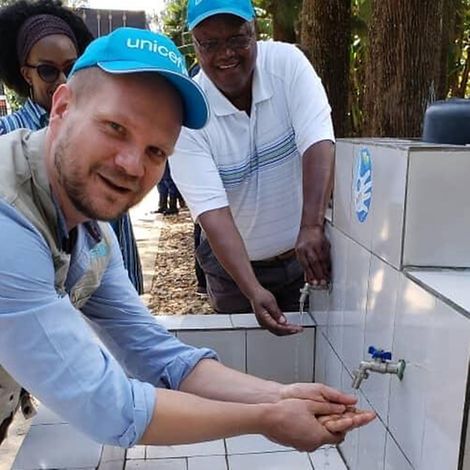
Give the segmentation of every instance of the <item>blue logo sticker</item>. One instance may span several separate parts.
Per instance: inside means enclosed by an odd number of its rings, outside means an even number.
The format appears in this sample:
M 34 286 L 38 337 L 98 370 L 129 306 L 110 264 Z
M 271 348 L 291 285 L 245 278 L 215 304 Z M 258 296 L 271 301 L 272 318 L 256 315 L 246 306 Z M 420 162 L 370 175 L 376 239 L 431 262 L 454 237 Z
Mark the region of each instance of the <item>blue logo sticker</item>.
M 356 163 L 353 184 L 353 195 L 354 207 L 357 219 L 360 223 L 364 223 L 368 216 L 372 198 L 372 165 L 370 153 L 367 148 L 362 148 L 359 153 Z

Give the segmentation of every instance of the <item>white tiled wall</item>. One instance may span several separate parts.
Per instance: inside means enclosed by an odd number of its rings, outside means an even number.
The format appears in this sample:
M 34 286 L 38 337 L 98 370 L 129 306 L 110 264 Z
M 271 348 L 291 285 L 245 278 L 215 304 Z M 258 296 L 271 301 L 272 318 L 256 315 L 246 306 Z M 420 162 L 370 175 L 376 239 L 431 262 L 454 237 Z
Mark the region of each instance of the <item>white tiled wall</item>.
M 348 240 L 345 299 L 341 332 L 343 334 L 341 356 L 345 365 L 350 372 L 356 368 L 363 357 L 365 324 L 371 253 L 352 240 Z
M 413 266 L 470 267 L 470 250 L 468 250 L 468 234 L 470 230 L 470 211 L 468 211 L 468 201 L 470 197 L 470 186 L 467 181 L 470 170 L 469 149 L 422 151 L 414 150 L 410 155 L 410 163 L 406 213 L 406 225 L 404 251 L 404 264 Z
M 363 359 L 370 361 L 371 357 L 368 353 L 369 345 L 387 351 L 392 351 L 393 345 L 393 338 L 396 304 L 398 292 L 400 273 L 386 263 L 375 256 L 372 256 L 367 303 L 367 310 L 365 328 L 365 336 L 363 352 Z M 388 405 L 390 385 L 390 381 L 397 378 L 387 375 L 371 374 L 367 380 L 363 381 L 361 387 L 368 399 L 387 424 L 388 420 Z M 392 360 L 399 359 L 393 356 Z

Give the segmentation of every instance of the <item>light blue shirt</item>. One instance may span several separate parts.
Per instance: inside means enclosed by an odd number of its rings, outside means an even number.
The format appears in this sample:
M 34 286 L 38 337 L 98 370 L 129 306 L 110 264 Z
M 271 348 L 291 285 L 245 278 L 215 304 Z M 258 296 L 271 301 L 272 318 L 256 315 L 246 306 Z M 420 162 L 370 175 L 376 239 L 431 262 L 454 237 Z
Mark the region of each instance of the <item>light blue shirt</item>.
M 151 420 L 156 400 L 155 386 L 178 389 L 182 381 L 202 358 L 216 358 L 215 353 L 208 349 L 197 349 L 183 344 L 161 327 L 142 303 L 130 281 L 124 268 L 117 241 L 112 245 L 112 257 L 100 286 L 80 312 L 73 307 L 68 295 L 60 296 L 54 288 L 55 274 L 50 250 L 42 235 L 26 218 L 6 202 L 0 200 L 0 364 L 24 387 L 38 397 L 40 401 L 90 437 L 102 443 L 124 447 L 130 447 L 138 442 Z M 83 274 L 99 238 L 90 224 L 79 225 L 66 284 L 66 291 L 72 287 Z M 93 330 L 104 344 L 99 341 Z

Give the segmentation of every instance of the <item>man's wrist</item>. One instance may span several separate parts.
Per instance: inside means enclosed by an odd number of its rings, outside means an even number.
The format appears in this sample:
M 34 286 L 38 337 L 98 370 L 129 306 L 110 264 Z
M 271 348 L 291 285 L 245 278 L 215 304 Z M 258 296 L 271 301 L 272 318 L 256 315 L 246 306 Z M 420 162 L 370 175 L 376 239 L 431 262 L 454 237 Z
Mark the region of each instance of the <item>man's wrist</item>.
M 303 223 L 300 225 L 300 229 L 319 229 L 323 231 L 324 229 L 324 222 L 320 222 L 316 223 Z

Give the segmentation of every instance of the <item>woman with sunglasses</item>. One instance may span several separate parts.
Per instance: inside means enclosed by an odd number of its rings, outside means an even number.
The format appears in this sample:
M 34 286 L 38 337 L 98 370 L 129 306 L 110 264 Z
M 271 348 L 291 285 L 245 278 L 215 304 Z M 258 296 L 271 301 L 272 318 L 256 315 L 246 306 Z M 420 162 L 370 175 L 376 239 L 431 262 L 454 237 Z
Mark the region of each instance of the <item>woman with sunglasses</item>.
M 54 92 L 58 86 L 64 82 L 75 61 L 93 38 L 83 20 L 63 5 L 60 0 L 21 0 L 0 10 L 0 80 L 23 97 L 27 98 L 23 107 L 13 114 L 0 118 L 0 135 L 21 128 L 36 130 L 46 126 Z M 143 294 L 143 278 L 139 256 L 130 218 L 127 213 L 111 223 L 119 241 L 124 263 L 131 281 L 139 294 Z
M 91 40 L 92 36 L 82 19 L 70 10 L 62 6 L 61 2 L 56 0 L 41 0 L 37 1 L 21 0 L 0 10 L 0 35 L 1 39 L 0 56 L 0 80 L 27 100 L 23 107 L 16 112 L 0 119 L 0 135 L 19 128 L 40 129 L 46 125 L 54 91 L 60 84 L 65 82 L 67 75 L 76 59 L 80 55 Z

